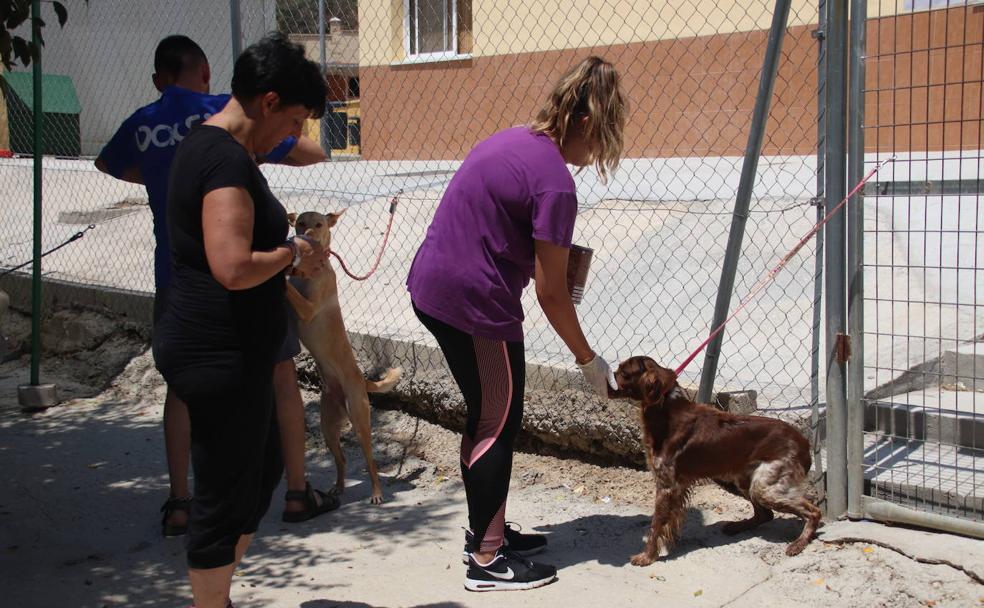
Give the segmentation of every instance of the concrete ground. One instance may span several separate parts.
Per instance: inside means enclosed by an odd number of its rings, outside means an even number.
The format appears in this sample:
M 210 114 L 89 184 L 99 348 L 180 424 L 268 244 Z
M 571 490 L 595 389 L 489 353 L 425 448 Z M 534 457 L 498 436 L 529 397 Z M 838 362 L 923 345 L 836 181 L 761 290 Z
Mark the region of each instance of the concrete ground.
M 974 540 L 865 523 L 833 522 L 801 556 L 787 558 L 783 548 L 800 530 L 800 522 L 784 517 L 735 538 L 723 536 L 720 522 L 749 515 L 749 505 L 711 486 L 699 487 L 691 502 L 682 537 L 672 553 L 647 569 L 629 566 L 626 559 L 640 549 L 651 511 L 652 478 L 646 471 L 593 465 L 526 453 L 517 454 L 507 518 L 548 535 L 551 549 L 540 558 L 559 567 L 559 581 L 540 590 L 507 594 L 472 594 L 463 589 L 464 566 L 459 562 L 465 513 L 463 489 L 457 477 L 457 434 L 397 411 L 374 411 L 375 450 L 382 470 L 387 503 L 372 507 L 361 454 L 352 442 L 346 445 L 352 477 L 340 510 L 302 525 L 281 524 L 279 490 L 251 553 L 234 577 L 233 600 L 242 607 L 461 607 L 523 604 L 539 606 L 705 606 L 906 607 L 984 605 L 984 544 Z M 29 378 L 26 357 L 0 365 L 0 469 L 5 490 L 0 501 L 0 570 L 3 574 L 4 606 L 183 607 L 190 603 L 181 540 L 160 538 L 158 507 L 167 493 L 160 421 L 163 387 L 140 336 L 122 329 L 95 342 L 50 340 L 41 379 L 57 384 L 64 400 L 60 406 L 29 416 L 18 411 L 15 387 Z M 309 476 L 323 488 L 335 477 L 316 430 L 315 395 L 306 394 L 309 417 Z

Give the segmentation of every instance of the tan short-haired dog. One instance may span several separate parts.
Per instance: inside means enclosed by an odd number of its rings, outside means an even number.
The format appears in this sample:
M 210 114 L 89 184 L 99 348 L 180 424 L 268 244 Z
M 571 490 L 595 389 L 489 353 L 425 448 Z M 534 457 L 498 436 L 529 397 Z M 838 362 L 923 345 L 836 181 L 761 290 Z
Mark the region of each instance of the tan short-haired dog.
M 369 392 L 382 393 L 391 390 L 398 382 L 403 371 L 399 368 L 388 369 L 379 381 L 368 381 L 359 366 L 346 332 L 338 300 L 336 275 L 331 265 L 327 264 L 324 272 L 312 279 L 291 278 L 287 286 L 287 298 L 297 313 L 299 338 L 315 360 L 322 377 L 323 389 L 320 400 L 321 430 L 336 463 L 337 477 L 333 493 L 340 494 L 344 491 L 346 460 L 340 444 L 341 431 L 347 416 L 354 427 L 366 460 L 372 487 L 371 504 L 382 504 L 383 494 L 372 452 Z M 331 229 L 337 222 L 342 213 L 323 214 L 311 211 L 289 216 L 297 234 L 306 235 L 319 241 L 326 252 L 330 249 Z

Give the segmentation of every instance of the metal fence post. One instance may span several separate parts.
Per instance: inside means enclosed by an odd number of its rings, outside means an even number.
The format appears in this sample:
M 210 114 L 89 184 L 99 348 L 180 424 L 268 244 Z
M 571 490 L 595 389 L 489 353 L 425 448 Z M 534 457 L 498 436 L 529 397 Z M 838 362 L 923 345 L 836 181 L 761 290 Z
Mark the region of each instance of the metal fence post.
M 231 43 L 232 55 L 233 65 L 242 51 L 242 33 L 241 10 L 240 0 L 230 0 L 229 4 L 230 8 Z
M 32 331 L 30 385 L 38 385 L 40 372 L 41 326 L 40 319 L 42 286 L 41 282 L 42 196 L 43 162 L 43 76 L 39 35 L 40 0 L 32 0 L 32 40 L 36 53 L 33 63 L 33 155 L 33 170 L 34 184 L 33 202 L 34 206 L 32 284 Z
M 43 81 L 40 24 L 40 0 L 32 0 L 32 42 L 35 52 L 33 59 L 33 126 L 33 238 L 32 271 L 30 384 L 18 386 L 18 402 L 24 410 L 34 410 L 56 405 L 58 401 L 54 384 L 40 384 L 42 283 L 41 277 L 42 231 L 43 126 L 44 122 L 43 105 Z
M 318 5 L 318 18 L 321 72 L 324 77 L 327 73 L 326 24 L 325 0 L 319 0 Z M 320 120 L 319 137 L 320 148 L 330 155 L 331 149 L 329 133 L 329 125 L 327 116 L 327 110 Z
M 728 316 L 738 262 L 740 257 L 746 222 L 771 103 L 790 6 L 790 0 L 776 0 L 763 66 L 740 178 L 725 257 L 711 327 L 711 332 L 725 321 Z M 698 396 L 699 402 L 709 402 L 712 393 L 724 332 L 722 331 L 709 343 L 705 356 Z
M 815 239 L 814 292 L 812 307 L 811 358 L 810 378 L 811 436 L 814 458 L 814 468 L 817 473 L 818 481 L 822 481 L 823 467 L 821 457 L 820 420 L 819 414 L 820 400 L 819 390 L 820 358 L 820 344 L 823 283 L 824 227 L 820 227 Z M 819 0 L 818 28 L 814 33 L 818 47 L 817 70 L 818 89 L 817 104 L 817 150 L 816 195 L 813 200 L 816 206 L 816 218 L 818 223 L 823 220 L 826 208 L 824 204 L 825 180 L 824 162 L 826 123 L 825 95 L 826 57 L 825 43 L 826 11 L 826 0 Z
M 847 461 L 847 516 L 859 520 L 863 515 L 862 500 L 863 490 L 863 460 L 864 456 L 863 435 L 864 352 L 863 343 L 863 235 L 864 199 L 862 190 L 853 197 L 846 208 L 848 220 L 848 322 L 852 353 L 848 362 L 847 439 L 846 453 Z M 852 0 L 850 26 L 850 55 L 848 119 L 848 183 L 853 184 L 862 180 L 864 168 L 864 143 L 863 136 L 865 75 L 864 60 L 866 45 L 866 0 Z
M 826 288 L 827 442 L 827 514 L 829 518 L 839 518 L 847 509 L 846 391 L 845 364 L 849 347 L 846 334 L 846 267 L 845 252 L 846 218 L 845 213 L 837 213 L 829 222 L 826 229 Z M 846 138 L 847 18 L 847 0 L 828 0 L 826 39 L 827 46 L 826 109 L 827 124 L 825 166 L 827 207 L 831 208 L 842 200 L 846 193 Z

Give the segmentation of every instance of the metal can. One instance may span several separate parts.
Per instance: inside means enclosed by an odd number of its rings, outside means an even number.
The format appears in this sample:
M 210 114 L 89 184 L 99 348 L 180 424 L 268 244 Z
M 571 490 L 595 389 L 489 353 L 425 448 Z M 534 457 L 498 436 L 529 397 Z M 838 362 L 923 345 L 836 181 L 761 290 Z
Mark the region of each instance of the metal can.
M 593 252 L 592 248 L 576 245 L 572 245 L 569 251 L 569 255 L 567 271 L 567 286 L 573 302 L 576 305 L 581 302 L 584 292 L 588 275 Z

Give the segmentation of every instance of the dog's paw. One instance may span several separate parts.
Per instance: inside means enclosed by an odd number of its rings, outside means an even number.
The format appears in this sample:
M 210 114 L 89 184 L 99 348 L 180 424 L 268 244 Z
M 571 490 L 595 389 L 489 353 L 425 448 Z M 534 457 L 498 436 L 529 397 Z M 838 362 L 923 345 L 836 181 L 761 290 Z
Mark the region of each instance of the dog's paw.
M 375 505 L 379 505 L 383 504 L 385 498 L 381 495 L 374 495 L 370 497 L 370 504 Z
M 788 545 L 785 552 L 787 556 L 794 556 L 800 554 L 804 550 L 807 545 L 809 541 L 807 540 L 798 540 Z
M 630 561 L 632 565 L 639 566 L 648 566 L 652 564 L 655 560 L 655 556 L 651 556 L 645 552 L 641 552 L 631 557 Z

